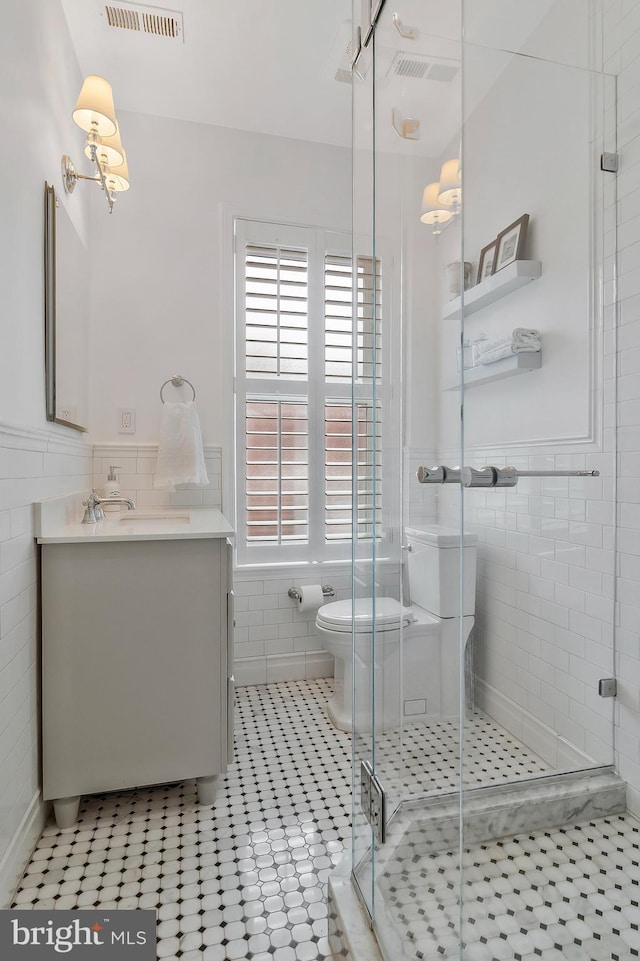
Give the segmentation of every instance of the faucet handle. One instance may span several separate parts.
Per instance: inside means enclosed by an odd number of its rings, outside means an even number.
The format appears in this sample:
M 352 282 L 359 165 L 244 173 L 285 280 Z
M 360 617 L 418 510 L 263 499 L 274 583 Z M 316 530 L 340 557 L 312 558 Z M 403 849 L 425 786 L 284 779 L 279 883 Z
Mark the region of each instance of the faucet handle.
M 89 499 L 85 500 L 84 499 L 82 503 L 86 508 L 81 524 L 95 524 L 97 520 L 94 508 Z

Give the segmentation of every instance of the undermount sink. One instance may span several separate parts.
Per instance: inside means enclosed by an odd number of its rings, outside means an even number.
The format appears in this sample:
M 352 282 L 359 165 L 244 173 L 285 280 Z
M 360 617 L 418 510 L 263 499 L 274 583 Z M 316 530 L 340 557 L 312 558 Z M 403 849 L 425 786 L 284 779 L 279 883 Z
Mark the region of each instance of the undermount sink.
M 118 519 L 120 523 L 133 523 L 137 525 L 144 524 L 148 525 L 159 522 L 166 524 L 167 520 L 173 523 L 190 523 L 190 514 L 175 511 L 155 512 L 143 512 L 135 510 L 131 511 L 127 510 L 125 513 L 120 515 Z

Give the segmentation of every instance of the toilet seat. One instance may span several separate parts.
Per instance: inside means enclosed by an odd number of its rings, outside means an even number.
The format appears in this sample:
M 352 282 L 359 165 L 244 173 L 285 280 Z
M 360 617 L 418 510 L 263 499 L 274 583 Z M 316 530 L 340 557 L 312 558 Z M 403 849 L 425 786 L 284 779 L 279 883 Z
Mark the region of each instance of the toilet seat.
M 323 606 L 318 610 L 316 622 L 317 626 L 333 632 L 351 634 L 354 621 L 356 633 L 371 633 L 374 623 L 376 631 L 396 631 L 410 623 L 414 619 L 411 610 L 403 607 L 398 601 L 392 598 L 383 597 L 375 599 L 375 618 L 372 617 L 372 598 L 356 599 L 353 606 L 350 600 L 333 602 Z

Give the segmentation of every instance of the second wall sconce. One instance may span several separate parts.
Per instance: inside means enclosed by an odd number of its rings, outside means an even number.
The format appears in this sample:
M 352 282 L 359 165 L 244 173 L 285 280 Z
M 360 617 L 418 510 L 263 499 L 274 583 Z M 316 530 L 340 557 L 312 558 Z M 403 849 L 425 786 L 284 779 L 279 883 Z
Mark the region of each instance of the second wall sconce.
M 66 193 L 72 193 L 78 180 L 88 180 L 99 184 L 104 191 L 110 214 L 113 209 L 117 193 L 129 189 L 130 184 L 126 155 L 121 142 L 115 111 L 111 86 L 105 78 L 95 75 L 88 75 L 84 81 L 72 115 L 74 122 L 88 133 L 84 153 L 96 165 L 96 175 L 90 176 L 78 173 L 68 155 L 62 156 L 62 175 Z
M 423 223 L 434 226 L 433 234 L 437 236 L 441 233 L 441 227 L 448 223 L 460 212 L 462 200 L 461 169 L 459 159 L 455 158 L 444 162 L 442 166 L 439 181 L 431 183 L 424 189 L 420 219 Z

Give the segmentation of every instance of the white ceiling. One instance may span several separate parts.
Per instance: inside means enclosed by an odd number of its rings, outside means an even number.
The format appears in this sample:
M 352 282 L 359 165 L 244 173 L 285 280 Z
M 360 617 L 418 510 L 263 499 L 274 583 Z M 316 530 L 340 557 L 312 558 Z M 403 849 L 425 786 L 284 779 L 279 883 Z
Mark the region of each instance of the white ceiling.
M 116 109 L 132 111 L 283 136 L 348 146 L 351 136 L 351 87 L 333 79 L 337 64 L 331 62 L 339 53 L 333 49 L 342 27 L 351 16 L 351 0 L 175 0 L 158 0 L 152 5 L 184 13 L 184 42 L 106 27 L 102 0 L 61 0 L 83 75 L 94 73 L 106 76 L 112 84 Z
M 157 0 L 154 6 L 184 14 L 184 42 L 107 27 L 103 0 L 61 0 L 83 74 L 96 73 L 106 76 L 112 84 L 117 109 L 236 128 L 348 147 L 351 143 L 351 86 L 333 78 L 351 33 L 351 0 L 176 0 Z M 395 76 L 391 67 L 396 54 L 460 64 L 461 4 L 455 0 L 398 0 L 385 6 L 376 41 L 377 144 L 380 148 L 439 158 L 460 133 L 462 92 L 459 75 L 448 83 Z M 548 37 L 565 53 L 571 37 L 579 52 L 587 46 L 576 26 L 587 19 L 578 16 L 583 0 L 467 0 L 465 11 L 465 38 L 475 50 L 487 49 L 487 56 L 476 56 L 464 94 L 466 115 L 474 109 L 506 66 L 510 54 L 489 53 L 488 47 L 545 57 L 552 52 Z M 421 140 L 401 140 L 393 130 L 390 117 L 395 106 L 403 117 L 420 120 Z M 403 39 L 391 20 L 395 11 L 404 25 L 417 28 L 417 39 Z M 541 33 L 541 20 L 548 25 Z

